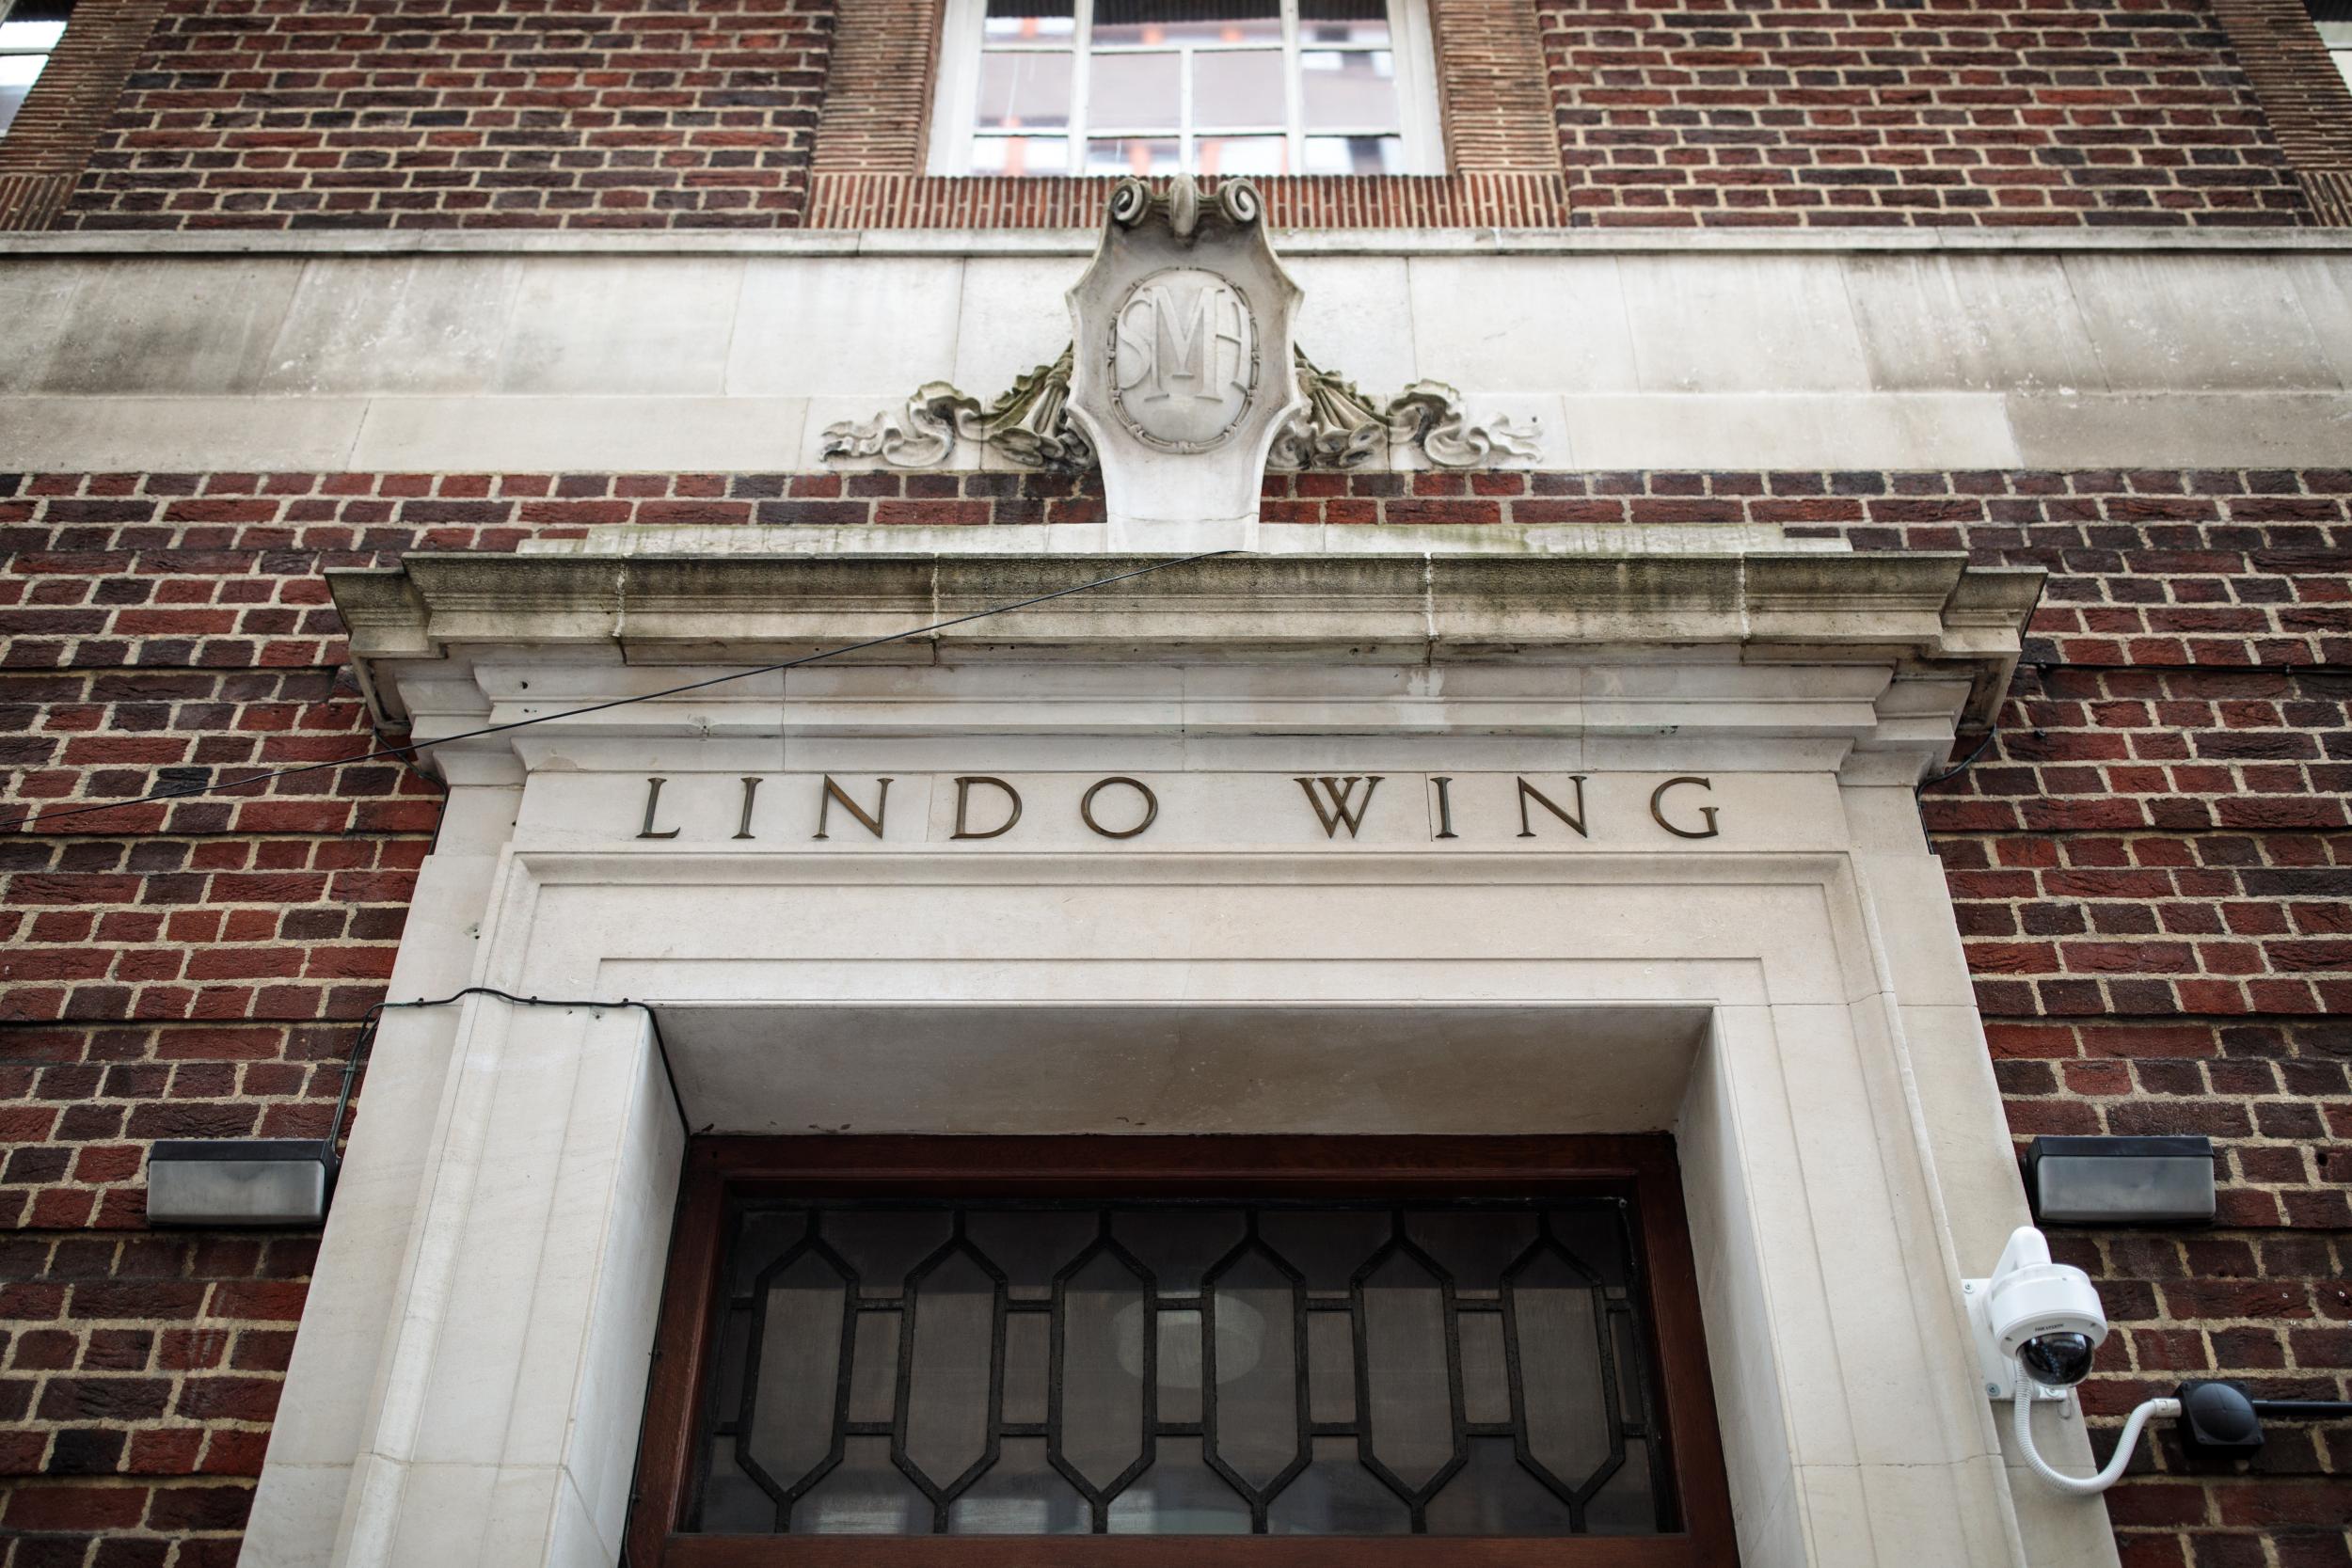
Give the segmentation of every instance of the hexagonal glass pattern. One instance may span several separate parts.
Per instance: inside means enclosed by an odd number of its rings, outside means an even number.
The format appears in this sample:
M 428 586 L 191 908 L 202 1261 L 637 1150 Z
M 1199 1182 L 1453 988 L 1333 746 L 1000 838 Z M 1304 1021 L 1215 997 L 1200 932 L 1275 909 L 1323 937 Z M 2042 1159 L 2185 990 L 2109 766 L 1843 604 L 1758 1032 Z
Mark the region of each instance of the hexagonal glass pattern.
M 1649 1337 L 1628 1205 L 1614 1197 L 1413 1203 L 956 1202 L 795 1203 L 760 1198 L 733 1210 L 695 1517 L 703 1533 L 1554 1535 L 1661 1533 L 1678 1528 L 1652 1402 Z

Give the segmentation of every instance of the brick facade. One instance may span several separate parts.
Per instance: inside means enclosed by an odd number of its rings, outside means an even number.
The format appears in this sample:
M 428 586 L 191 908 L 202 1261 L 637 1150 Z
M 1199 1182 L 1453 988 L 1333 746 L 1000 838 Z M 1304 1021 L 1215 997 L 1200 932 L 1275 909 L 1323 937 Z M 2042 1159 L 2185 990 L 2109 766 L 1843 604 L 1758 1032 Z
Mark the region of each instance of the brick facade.
M 1905 0 L 1763 0 L 1723 11 L 1670 0 L 1539 0 L 1565 157 L 1575 175 L 1580 223 L 2274 224 L 2308 221 L 2307 199 L 2205 0 L 2162 7 L 2017 0 L 1923 5 Z
M 2060 1235 L 2060 1251 L 2096 1273 L 2118 1328 L 2084 1397 L 2101 1423 L 2189 1373 L 2219 1370 L 2279 1395 L 2342 1397 L 2352 1370 L 2352 470 L 2291 472 L 1310 475 L 1269 481 L 1270 517 L 1355 523 L 1772 521 L 1873 548 L 1954 549 L 2053 572 L 1997 739 L 1972 769 L 1926 794 L 1926 816 L 1947 868 L 2014 1132 L 2206 1131 L 2222 1148 L 2222 1223 L 2211 1231 Z M 0 1568 L 227 1568 L 298 1313 L 311 1236 L 154 1233 L 142 1224 L 143 1146 L 155 1136 L 320 1132 L 358 1015 L 380 995 L 437 807 L 428 784 L 399 767 L 371 764 L 293 779 L 262 794 L 179 800 L 0 835 Z M 0 733 L 10 736 L 0 811 L 138 792 L 167 782 L 351 754 L 370 741 L 318 571 L 421 549 L 511 549 L 520 538 L 602 524 L 1091 521 L 1100 499 L 1065 478 L 883 475 L 114 475 L 0 478 Z M 2296 1567 L 2351 1561 L 2352 1427 L 2278 1427 L 2252 1476 L 2196 1475 L 2169 1448 L 2109 1496 L 2129 1568 Z
M 771 228 L 798 221 L 833 26 L 830 0 L 716 0 L 587 8 L 532 0 L 424 0 L 387 7 L 365 0 L 309 0 L 295 7 L 169 0 L 58 228 L 144 229 L 387 227 Z
M 1424 179 L 1274 182 L 1279 221 L 1375 227 L 1756 224 L 2289 224 L 2352 220 L 2352 105 L 2296 0 L 1917 3 L 1914 0 L 1756 0 L 1733 9 L 1694 9 L 1663 0 L 1433 0 L 1450 175 Z M 588 13 L 534 0 L 309 0 L 297 7 L 201 0 L 86 0 L 86 8 L 149 38 L 133 71 L 122 43 L 108 44 L 131 83 L 110 122 L 74 132 L 96 150 L 62 214 L 65 173 L 0 167 L 0 224 L 76 228 L 1041 226 L 1085 222 L 1099 201 L 1094 181 L 932 181 L 922 174 L 938 14 L 930 1 L 737 0 Z

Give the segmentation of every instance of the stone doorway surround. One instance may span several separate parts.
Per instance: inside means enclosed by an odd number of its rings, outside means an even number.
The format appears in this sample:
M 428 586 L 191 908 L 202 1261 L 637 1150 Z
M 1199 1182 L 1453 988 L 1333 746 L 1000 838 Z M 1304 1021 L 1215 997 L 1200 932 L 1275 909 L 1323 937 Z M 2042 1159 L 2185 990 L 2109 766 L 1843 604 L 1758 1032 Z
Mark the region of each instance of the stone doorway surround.
M 1266 530 L 1274 553 L 1201 562 L 832 663 L 436 748 L 451 798 L 390 987 L 400 999 L 469 986 L 646 1006 L 516 1006 L 484 997 L 385 1022 L 244 1548 L 248 1566 L 612 1564 L 620 1550 L 672 1208 L 690 1131 L 1502 1132 L 1671 1130 L 1677 1135 L 1741 1558 L 1749 1566 L 2113 1562 L 2105 1510 L 2015 1481 L 1972 1362 L 1958 1289 L 2026 1212 L 1942 876 L 1919 826 L 1914 785 L 1996 710 L 2039 581 L 1938 554 L 1865 556 L 1728 531 L 1534 531 L 1374 537 Z M 373 704 L 428 741 L 895 632 L 1139 565 L 1010 528 L 944 540 L 743 530 L 598 533 L 513 556 L 430 556 L 331 578 Z M 1154 792 L 1152 831 L 1114 839 L 1074 809 L 1091 782 L 1115 775 Z M 1014 830 L 956 839 L 958 780 L 987 777 L 1025 800 Z M 1385 792 L 1353 833 L 1311 809 L 1313 780 L 1380 775 Z M 862 806 L 894 780 L 879 837 L 836 806 L 813 839 L 826 775 Z M 2080 1423 L 2045 1409 L 2045 1450 L 2083 1463 Z M 1563 808 L 1518 816 L 1519 779 Z

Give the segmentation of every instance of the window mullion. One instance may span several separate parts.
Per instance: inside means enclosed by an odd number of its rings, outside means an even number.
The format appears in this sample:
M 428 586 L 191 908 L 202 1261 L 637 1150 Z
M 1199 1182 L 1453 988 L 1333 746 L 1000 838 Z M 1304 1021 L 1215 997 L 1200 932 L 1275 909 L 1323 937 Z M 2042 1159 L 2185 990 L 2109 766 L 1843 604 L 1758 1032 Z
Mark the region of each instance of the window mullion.
M 1180 78 L 1179 124 L 1180 134 L 1179 164 L 1181 168 L 1197 176 L 1200 172 L 1196 150 L 1194 81 L 1196 51 L 1190 41 L 1183 41 L 1179 48 Z
M 1283 70 L 1286 166 L 1293 173 L 1304 173 L 1303 77 L 1299 31 L 1298 0 L 1279 0 L 1283 46 Z
M 1088 167 L 1088 138 L 1090 109 L 1091 29 L 1093 17 L 1093 0 L 1073 0 L 1073 65 L 1072 103 L 1069 123 L 1070 150 L 1067 166 L 1071 175 L 1083 175 Z

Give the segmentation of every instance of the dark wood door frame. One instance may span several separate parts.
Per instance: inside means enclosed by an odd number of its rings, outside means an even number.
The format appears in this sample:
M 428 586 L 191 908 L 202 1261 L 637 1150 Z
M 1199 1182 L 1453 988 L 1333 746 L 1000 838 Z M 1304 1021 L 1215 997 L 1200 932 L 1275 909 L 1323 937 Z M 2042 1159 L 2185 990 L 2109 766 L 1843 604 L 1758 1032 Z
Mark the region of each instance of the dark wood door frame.
M 882 1137 L 699 1138 L 690 1146 L 660 1320 L 625 1548 L 629 1568 L 1725 1568 L 1738 1558 L 1674 1144 L 1663 1134 L 1565 1136 Z M 1228 1536 L 705 1536 L 678 1532 L 691 1498 L 720 1302 L 720 1268 L 730 1197 L 789 1193 L 803 1196 L 1025 1197 L 1168 1196 L 1442 1197 L 1608 1194 L 1634 1201 L 1653 1357 L 1683 1532 L 1659 1536 L 1540 1538 Z

